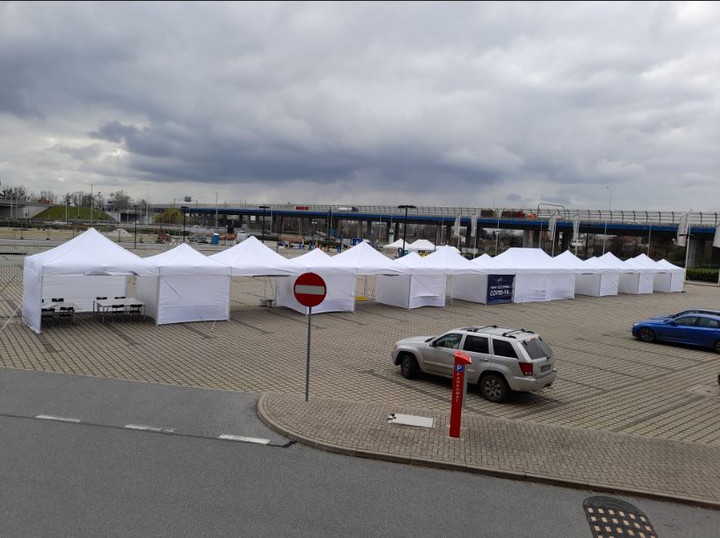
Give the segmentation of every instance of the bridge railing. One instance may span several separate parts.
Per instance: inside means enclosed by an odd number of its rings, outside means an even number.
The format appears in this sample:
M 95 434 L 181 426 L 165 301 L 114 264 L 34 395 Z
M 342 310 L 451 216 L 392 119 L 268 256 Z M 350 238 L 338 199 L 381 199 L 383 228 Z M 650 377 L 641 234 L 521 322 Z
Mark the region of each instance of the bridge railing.
M 555 213 L 563 220 L 572 220 L 577 213 L 582 222 L 603 222 L 619 224 L 675 225 L 679 223 L 685 211 L 659 211 L 614 209 L 560 209 L 540 207 L 536 208 L 499 208 L 477 207 L 419 206 L 408 210 L 408 216 L 427 216 L 442 217 L 452 221 L 458 216 L 465 218 L 475 215 L 485 218 L 544 219 L 549 220 Z M 404 216 L 406 211 L 396 206 L 366 205 L 317 204 L 305 205 L 287 203 L 285 204 L 268 204 L 267 214 L 277 211 L 302 211 L 327 213 L 331 212 L 335 215 L 352 214 Z M 716 212 L 689 212 L 688 223 L 693 226 L 717 227 L 720 223 L 720 214 Z M 259 209 L 257 204 L 224 202 L 219 208 Z

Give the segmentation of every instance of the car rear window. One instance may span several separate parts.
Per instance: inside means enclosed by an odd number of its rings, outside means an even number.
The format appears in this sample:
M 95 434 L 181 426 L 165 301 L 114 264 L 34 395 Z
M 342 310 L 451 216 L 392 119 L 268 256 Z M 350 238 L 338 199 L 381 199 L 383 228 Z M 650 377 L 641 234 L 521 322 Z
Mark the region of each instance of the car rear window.
M 551 348 L 540 338 L 534 338 L 530 340 L 526 340 L 522 341 L 523 344 L 528 354 L 531 359 L 539 359 L 547 357 L 550 358 L 553 353 Z
M 510 342 L 494 339 L 493 340 L 493 350 L 495 355 L 513 358 L 517 358 L 517 355 L 511 343 Z

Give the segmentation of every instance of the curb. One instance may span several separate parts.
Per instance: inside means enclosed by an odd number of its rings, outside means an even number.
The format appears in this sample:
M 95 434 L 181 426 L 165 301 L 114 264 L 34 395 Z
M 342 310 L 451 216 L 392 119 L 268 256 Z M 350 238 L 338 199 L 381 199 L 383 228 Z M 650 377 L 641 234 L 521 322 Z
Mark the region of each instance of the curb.
M 264 424 L 276 432 L 296 442 L 315 449 L 337 454 L 394 463 L 405 464 L 450 471 L 458 471 L 515 480 L 520 480 L 575 489 L 591 489 L 598 492 L 616 494 L 622 494 L 665 502 L 672 502 L 720 511 L 720 503 L 696 498 L 656 493 L 648 490 L 618 487 L 600 483 L 588 482 L 529 473 L 524 473 L 487 467 L 478 467 L 457 463 L 395 455 L 391 453 L 359 449 L 322 442 L 293 432 L 272 417 L 265 406 L 272 393 L 266 392 L 261 394 L 257 402 L 256 410 L 259 418 Z

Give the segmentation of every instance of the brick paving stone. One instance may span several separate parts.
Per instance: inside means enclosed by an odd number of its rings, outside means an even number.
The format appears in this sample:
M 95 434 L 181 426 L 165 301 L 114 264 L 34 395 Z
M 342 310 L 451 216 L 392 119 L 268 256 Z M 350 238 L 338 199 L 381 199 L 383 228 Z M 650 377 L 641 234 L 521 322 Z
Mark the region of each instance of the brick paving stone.
M 282 393 L 265 393 L 258 403 L 259 414 L 268 424 L 289 436 L 317 447 L 331 446 L 336 451 L 369 457 L 400 453 L 411 463 L 424 461 L 462 470 L 490 472 L 510 476 L 571 483 L 599 489 L 687 501 L 720 509 L 720 447 L 589 430 L 498 419 L 473 415 L 464 417 L 460 440 L 449 438 L 449 418 L 447 413 L 426 409 L 414 409 L 396 405 L 351 402 L 344 400 L 312 398 L 306 403 L 301 395 Z M 435 429 L 389 424 L 386 418 L 392 413 L 418 414 L 436 419 Z

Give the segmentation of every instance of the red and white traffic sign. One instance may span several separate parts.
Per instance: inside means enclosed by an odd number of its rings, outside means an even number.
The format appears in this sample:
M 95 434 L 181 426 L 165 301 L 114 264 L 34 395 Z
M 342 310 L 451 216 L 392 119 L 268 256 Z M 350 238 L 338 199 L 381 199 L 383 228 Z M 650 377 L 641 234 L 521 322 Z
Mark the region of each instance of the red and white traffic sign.
M 310 272 L 300 275 L 296 280 L 293 289 L 294 295 L 296 299 L 302 306 L 311 307 L 317 306 L 325 299 L 326 293 L 326 285 L 322 277 L 314 273 Z

